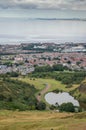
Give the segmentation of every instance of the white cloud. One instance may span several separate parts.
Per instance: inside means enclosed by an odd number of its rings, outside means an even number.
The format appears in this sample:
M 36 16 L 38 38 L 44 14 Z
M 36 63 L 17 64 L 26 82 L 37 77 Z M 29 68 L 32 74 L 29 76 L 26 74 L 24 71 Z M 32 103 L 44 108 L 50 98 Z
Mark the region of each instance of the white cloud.
M 0 0 L 0 8 L 23 8 L 24 9 L 35 8 L 44 9 L 42 8 L 51 9 L 65 9 L 80 10 L 86 10 L 86 0 Z

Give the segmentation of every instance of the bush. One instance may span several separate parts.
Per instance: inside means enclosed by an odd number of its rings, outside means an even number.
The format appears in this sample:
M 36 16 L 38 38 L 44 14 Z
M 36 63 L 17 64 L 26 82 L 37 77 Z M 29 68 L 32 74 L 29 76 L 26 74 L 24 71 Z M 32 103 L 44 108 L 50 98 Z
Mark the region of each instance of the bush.
M 52 105 L 48 108 L 50 108 L 50 110 L 52 110 L 56 109 L 56 106 Z
M 65 87 L 67 88 L 71 88 L 72 86 L 72 84 L 69 84 Z
M 45 110 L 46 108 L 46 104 L 44 102 L 41 102 L 37 103 L 36 109 L 39 110 Z
M 74 105 L 70 102 L 68 103 L 64 103 L 59 106 L 59 110 L 62 111 L 70 112 L 74 112 L 75 110 L 75 109 Z
M 55 64 L 57 65 L 53 65 L 53 70 L 56 71 L 63 71 L 64 69 L 63 65 L 61 64 Z
M 58 89 L 53 90 L 54 93 L 59 93 L 61 91 Z

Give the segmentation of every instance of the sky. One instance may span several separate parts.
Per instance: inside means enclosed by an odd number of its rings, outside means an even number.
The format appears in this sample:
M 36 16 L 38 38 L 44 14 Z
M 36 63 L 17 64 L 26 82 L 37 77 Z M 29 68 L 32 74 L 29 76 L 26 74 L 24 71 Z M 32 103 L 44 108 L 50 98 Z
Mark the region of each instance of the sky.
M 3 9 L 11 9 L 9 8 L 14 9 L 54 9 L 63 10 L 67 9 L 68 11 L 68 9 L 73 10 L 86 10 L 86 0 L 0 0 L 0 8 Z
M 40 40 L 46 39 L 44 40 L 52 38 L 51 40 L 57 40 L 59 39 L 61 41 L 81 41 L 79 42 L 85 41 L 86 31 L 86 0 L 0 0 L 0 43 L 6 41 L 4 42 L 19 41 L 27 41 L 35 39 L 37 40 L 42 39 Z M 69 19 L 80 18 L 80 20 L 78 21 L 64 21 L 46 20 L 49 19 L 56 19 Z M 38 21 L 34 18 L 44 18 L 44 20 Z M 85 21 L 82 20 L 85 19 Z
M 25 18 L 30 17 L 28 18 L 33 18 L 37 17 L 42 18 L 47 18 L 45 17 L 50 18 L 86 18 L 86 0 L 0 0 L 0 18 L 5 17 L 7 18 L 12 17 L 16 18 L 14 17 L 21 18 L 19 17 Z

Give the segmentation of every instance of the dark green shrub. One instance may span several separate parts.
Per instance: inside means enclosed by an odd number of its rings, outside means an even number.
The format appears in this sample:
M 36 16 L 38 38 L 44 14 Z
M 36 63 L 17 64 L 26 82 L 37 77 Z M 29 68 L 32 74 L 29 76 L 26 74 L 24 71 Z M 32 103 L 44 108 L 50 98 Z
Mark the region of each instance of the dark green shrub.
M 46 108 L 46 104 L 43 102 L 38 102 L 36 108 L 38 110 L 45 110 Z
M 59 106 L 59 110 L 62 111 L 70 112 L 74 112 L 75 110 L 75 109 L 74 105 L 70 102 L 68 103 L 64 103 Z

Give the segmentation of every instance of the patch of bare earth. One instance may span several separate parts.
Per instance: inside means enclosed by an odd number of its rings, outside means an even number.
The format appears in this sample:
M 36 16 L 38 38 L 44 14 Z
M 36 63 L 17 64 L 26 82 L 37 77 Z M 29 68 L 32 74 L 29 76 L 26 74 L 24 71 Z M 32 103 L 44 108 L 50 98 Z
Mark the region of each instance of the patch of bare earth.
M 48 84 L 46 84 L 44 89 L 40 91 L 38 95 L 36 97 L 39 102 L 41 101 L 41 97 L 47 92 L 48 92 L 48 91 L 51 86 Z

